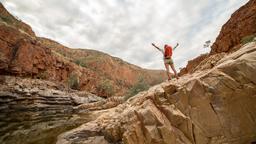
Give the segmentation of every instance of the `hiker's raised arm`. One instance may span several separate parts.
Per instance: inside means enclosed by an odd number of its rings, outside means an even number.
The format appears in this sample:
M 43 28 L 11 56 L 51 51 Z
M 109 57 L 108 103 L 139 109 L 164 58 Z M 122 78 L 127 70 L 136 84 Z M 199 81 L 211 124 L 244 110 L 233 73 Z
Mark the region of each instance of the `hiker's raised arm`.
M 172 49 L 175 50 L 179 45 L 179 43 L 177 43 L 175 47 Z
M 158 48 L 153 42 L 152 45 L 153 46 L 159 50 L 160 50 L 159 46 Z

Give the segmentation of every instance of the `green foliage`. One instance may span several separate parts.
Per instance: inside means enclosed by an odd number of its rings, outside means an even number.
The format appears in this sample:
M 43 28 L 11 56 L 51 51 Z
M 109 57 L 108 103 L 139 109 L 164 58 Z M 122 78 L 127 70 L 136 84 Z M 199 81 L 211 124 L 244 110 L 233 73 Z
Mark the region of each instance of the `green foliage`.
M 101 59 L 101 57 L 94 56 L 92 55 L 88 55 L 90 56 L 79 58 L 74 60 L 74 64 L 75 62 L 76 64 L 81 66 L 84 67 L 90 68 L 89 65 L 91 63 L 96 63 L 100 61 Z
M 49 74 L 48 73 L 47 71 L 42 71 L 44 72 L 40 72 L 37 74 L 37 78 L 42 79 L 47 79 Z
M 125 80 L 121 79 L 117 79 L 117 84 L 120 86 L 126 86 L 126 84 Z
M 101 61 L 102 61 L 103 57 L 99 55 L 90 55 L 88 56 L 83 58 L 83 60 L 87 63 L 95 63 Z
M 7 23 L 12 23 L 13 20 L 9 17 L 3 16 L 1 16 L 2 21 L 6 22 Z
M 144 79 L 144 78 L 140 76 L 138 80 L 135 85 L 131 88 L 126 96 L 125 95 L 125 100 L 126 100 L 142 91 L 148 90 L 150 86 L 148 84 Z
M 56 52 L 65 57 L 68 57 L 66 53 L 63 51 L 56 51 Z
M 83 59 L 76 59 L 74 62 L 78 65 L 83 67 L 87 67 L 87 66 Z
M 97 87 L 97 91 L 101 92 L 102 93 L 106 94 L 106 96 L 110 96 L 114 94 L 114 88 L 110 80 L 105 80 L 101 82 Z
M 255 41 L 256 34 L 251 35 L 247 36 L 246 36 L 242 38 L 241 42 L 243 45 L 247 43 Z
M 69 88 L 78 90 L 79 88 L 79 79 L 77 75 L 75 74 L 71 74 L 68 79 L 68 84 Z

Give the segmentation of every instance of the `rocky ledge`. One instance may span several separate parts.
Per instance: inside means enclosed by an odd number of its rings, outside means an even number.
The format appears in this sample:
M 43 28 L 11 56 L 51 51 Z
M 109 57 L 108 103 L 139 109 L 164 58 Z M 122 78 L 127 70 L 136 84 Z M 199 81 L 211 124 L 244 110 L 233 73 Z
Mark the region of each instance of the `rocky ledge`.
M 90 104 L 98 102 L 105 100 L 87 92 L 82 92 L 66 90 L 63 86 L 47 81 L 35 79 L 23 78 L 7 76 L 0 76 L 0 124 L 0 143 L 11 144 L 19 143 L 20 144 L 35 143 L 40 144 L 51 143 L 55 143 L 57 135 L 78 126 L 93 119 L 94 115 L 89 114 L 88 109 L 83 109 L 83 113 L 75 108 L 81 104 Z
M 256 79 L 255 75 L 256 69 L 256 43 L 250 43 L 243 47 L 239 50 L 219 60 L 214 68 L 196 72 L 190 75 L 186 75 L 177 80 L 163 83 L 154 87 L 131 98 L 126 102 L 112 109 L 108 110 L 95 120 L 84 124 L 79 127 L 58 136 L 57 144 L 100 144 L 120 143 L 131 144 L 219 144 L 227 143 L 238 144 L 245 143 L 247 144 L 256 142 Z

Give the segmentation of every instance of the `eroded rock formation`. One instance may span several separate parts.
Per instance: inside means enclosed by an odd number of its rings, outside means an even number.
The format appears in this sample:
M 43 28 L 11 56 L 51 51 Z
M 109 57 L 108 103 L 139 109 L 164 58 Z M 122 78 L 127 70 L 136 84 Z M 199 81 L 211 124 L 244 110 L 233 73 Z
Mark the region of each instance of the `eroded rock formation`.
M 234 13 L 233 13 L 231 17 L 226 24 L 224 24 L 218 37 L 213 45 L 210 53 L 212 54 L 224 52 L 228 52 L 236 48 L 237 45 L 241 44 L 241 41 L 243 37 L 248 36 L 254 34 L 256 34 L 256 0 L 250 0 L 247 4 L 243 6 Z
M 167 82 L 152 88 L 148 91 L 141 93 L 127 101 L 127 102 L 107 111 L 96 120 L 85 124 L 68 132 L 61 134 L 58 138 L 57 144 L 81 143 L 85 144 L 112 143 L 141 144 L 203 144 L 207 143 L 212 144 L 218 144 L 229 143 L 236 144 L 256 142 L 256 106 L 256 81 L 255 77 L 256 67 L 256 43 L 251 43 L 238 51 L 221 59 L 213 69 L 208 69 L 181 77 L 178 81 Z
M 183 75 L 188 73 L 192 73 L 198 70 L 202 70 L 206 68 L 211 68 L 215 66 L 216 62 L 222 58 L 226 53 L 231 53 L 237 50 L 241 47 L 241 41 L 244 37 L 249 36 L 254 34 L 256 37 L 256 0 L 250 0 L 247 4 L 238 9 L 235 13 L 233 13 L 231 17 L 223 26 L 220 32 L 220 33 L 213 44 L 211 48 L 211 52 L 208 54 L 203 54 L 189 61 L 188 62 L 187 66 L 180 71 L 179 75 Z
M 87 92 L 76 92 L 78 91 L 70 92 L 66 91 L 63 86 L 47 81 L 28 79 L 24 79 L 16 77 L 4 76 L 0 76 L 0 124 L 0 143 L 13 144 L 42 143 L 55 143 L 57 135 L 88 121 L 93 119 L 92 115 L 76 110 L 75 107 L 81 104 L 88 104 L 102 101 L 103 99 Z
M 181 69 L 179 73 L 180 77 L 181 76 L 188 73 L 192 73 L 197 66 L 205 59 L 210 56 L 207 55 L 209 54 L 203 54 L 197 57 L 192 60 L 188 61 L 188 63 L 185 68 Z

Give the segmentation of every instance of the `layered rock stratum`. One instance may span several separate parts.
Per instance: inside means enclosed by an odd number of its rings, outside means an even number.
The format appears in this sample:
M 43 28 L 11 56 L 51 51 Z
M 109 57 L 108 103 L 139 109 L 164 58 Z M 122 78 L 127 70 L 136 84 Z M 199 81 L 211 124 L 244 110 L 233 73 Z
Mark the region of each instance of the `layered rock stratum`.
M 20 78 L 9 76 L 1 76 L 0 79 L 1 83 L 0 84 L 0 140 L 1 143 L 11 144 L 44 143 L 54 143 L 58 134 L 64 132 L 92 119 L 92 115 L 82 114 L 74 108 L 81 104 L 89 104 L 102 101 L 102 98 L 87 92 L 69 91 L 65 91 L 61 85 L 58 85 L 52 82 L 26 78 Z

